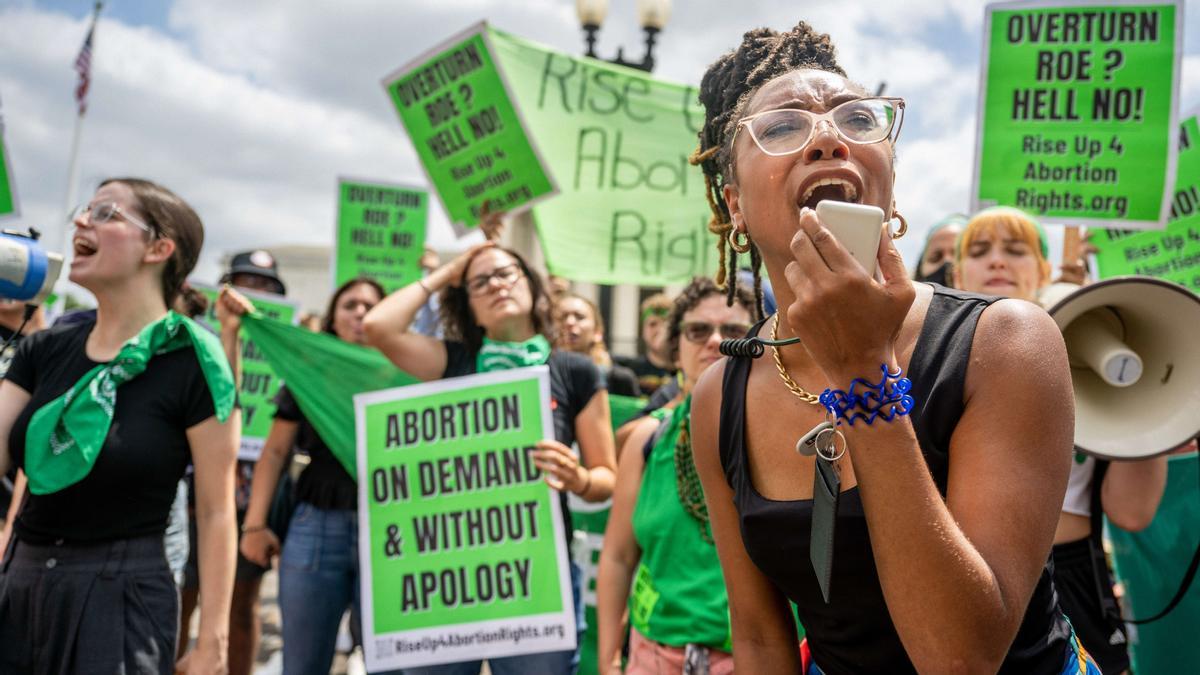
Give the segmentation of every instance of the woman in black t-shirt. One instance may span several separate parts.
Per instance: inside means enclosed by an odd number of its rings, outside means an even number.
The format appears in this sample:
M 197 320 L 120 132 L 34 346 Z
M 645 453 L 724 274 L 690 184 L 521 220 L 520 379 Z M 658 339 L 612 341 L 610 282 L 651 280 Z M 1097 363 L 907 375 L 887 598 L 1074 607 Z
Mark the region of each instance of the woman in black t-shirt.
M 550 351 L 552 322 L 550 300 L 539 277 L 516 252 L 487 243 L 476 246 L 426 277 L 391 294 L 365 317 L 368 343 L 380 349 L 399 368 L 424 381 L 484 372 L 499 364 L 506 368 L 544 363 L 549 366 L 555 438 L 541 441 L 532 456 L 548 484 L 561 492 L 571 491 L 588 501 L 602 501 L 610 497 L 615 479 L 615 462 L 607 393 L 596 366 L 579 353 Z M 530 673 L 567 674 L 578 664 L 578 650 L 488 660 L 493 675 Z M 440 290 L 446 341 L 407 332 L 416 314 L 431 294 Z M 580 570 L 572 563 L 577 621 L 581 623 Z M 439 673 L 441 666 L 405 670 L 409 675 Z M 472 666 L 457 663 L 450 672 L 459 673 Z M 569 449 L 573 442 L 579 444 L 580 458 Z M 563 512 L 568 521 L 566 532 L 571 531 L 563 494 Z
M 706 113 L 694 162 L 702 165 L 726 274 L 732 280 L 743 252 L 770 276 L 780 311 L 751 332 L 801 340 L 761 359 L 733 358 L 706 370 L 693 392 L 693 448 L 729 593 L 736 671 L 752 673 L 895 673 L 944 671 L 1026 673 L 1095 672 L 1057 606 L 1047 563 L 1068 471 L 1073 437 L 1073 399 L 1064 343 L 1053 321 L 1038 307 L 1010 300 L 994 301 L 910 281 L 887 226 L 875 255 L 878 273 L 869 275 L 814 210 L 822 199 L 874 206 L 905 227 L 896 210 L 894 156 L 904 100 L 876 96 L 845 77 L 829 39 L 802 22 L 789 32 L 755 29 L 707 70 L 698 93 Z M 807 456 L 801 440 L 829 418 L 841 425 L 817 439 L 826 459 Z M 807 631 L 807 650 L 799 650 L 789 599 Z
M 27 472 L 31 492 L 17 519 L 0 577 L 0 673 L 173 673 L 179 597 L 164 555 L 163 537 L 177 485 L 189 463 L 194 464 L 202 578 L 201 619 L 197 647 L 180 666 L 189 673 L 223 673 L 235 550 L 233 475 L 240 425 L 233 380 L 216 337 L 168 309 L 199 255 L 203 240 L 203 224 L 187 204 L 160 185 L 137 179 L 116 179 L 103 182 L 88 205 L 76 211 L 70 280 L 93 292 L 99 303 L 95 319 L 38 333 L 22 343 L 0 390 L 0 474 L 12 460 Z
M 279 594 L 283 637 L 283 667 L 285 673 L 327 673 L 332 664 L 340 621 L 347 608 L 354 605 L 353 620 L 358 621 L 359 589 L 357 531 L 357 484 L 305 417 L 286 386 L 280 389 L 275 417 L 255 470 L 240 548 L 246 559 L 268 568 L 272 557 L 281 552 L 279 539 L 266 523 L 281 472 L 287 467 L 294 446 L 308 454 L 310 462 L 298 479 L 295 491 L 297 506 L 289 525 L 280 560 Z M 384 289 L 372 279 L 356 278 L 342 284 L 331 298 L 321 325 L 323 331 L 353 344 L 364 344 L 363 316 L 384 297 Z M 237 311 L 239 302 L 226 305 Z

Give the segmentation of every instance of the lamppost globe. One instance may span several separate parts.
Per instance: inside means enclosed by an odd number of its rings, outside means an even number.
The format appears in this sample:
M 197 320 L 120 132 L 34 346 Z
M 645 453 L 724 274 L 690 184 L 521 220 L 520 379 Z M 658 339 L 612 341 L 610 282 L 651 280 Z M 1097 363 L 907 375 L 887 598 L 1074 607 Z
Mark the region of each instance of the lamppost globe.
M 661 30 L 669 20 L 671 11 L 671 0 L 637 0 L 637 10 L 640 23 L 642 27 L 648 29 Z
M 576 0 L 576 6 L 577 16 L 581 25 L 585 27 L 590 26 L 598 27 L 602 25 L 606 18 L 608 9 L 608 0 Z

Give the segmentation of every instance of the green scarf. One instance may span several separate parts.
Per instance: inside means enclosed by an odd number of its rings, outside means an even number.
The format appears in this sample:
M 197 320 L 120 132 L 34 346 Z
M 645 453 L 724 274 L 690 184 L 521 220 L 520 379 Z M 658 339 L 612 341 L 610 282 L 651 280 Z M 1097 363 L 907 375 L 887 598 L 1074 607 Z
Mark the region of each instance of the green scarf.
M 34 413 L 27 430 L 25 468 L 31 493 L 51 494 L 83 480 L 91 471 L 108 435 L 115 409 L 118 387 L 140 375 L 154 356 L 190 346 L 194 348 L 212 396 L 218 419 L 223 422 L 229 417 L 235 402 L 236 392 L 231 371 L 218 338 L 195 322 L 170 310 L 164 318 L 148 325 L 123 345 L 114 359 L 107 363 L 97 365 L 62 395 L 46 404 Z
M 485 337 L 481 348 L 476 358 L 476 372 L 482 373 L 498 371 L 546 364 L 550 355 L 551 348 L 547 339 L 539 334 L 523 342 L 505 342 L 493 341 Z

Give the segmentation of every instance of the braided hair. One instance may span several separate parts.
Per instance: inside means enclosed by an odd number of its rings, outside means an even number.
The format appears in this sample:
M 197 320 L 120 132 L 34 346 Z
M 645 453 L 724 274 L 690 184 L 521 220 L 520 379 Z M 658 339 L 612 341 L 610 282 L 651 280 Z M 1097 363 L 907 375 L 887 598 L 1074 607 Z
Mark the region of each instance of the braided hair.
M 701 82 L 698 98 L 705 109 L 705 122 L 699 133 L 699 147 L 690 158 L 691 164 L 700 166 L 705 177 L 706 195 L 712 214 L 708 229 L 718 238 L 719 266 L 716 276 L 716 284 L 725 289 L 727 305 L 735 302 L 735 283 L 726 283 L 735 277 L 738 267 L 738 253 L 728 245 L 727 238 L 733 229 L 729 208 L 724 199 L 722 189 L 732 175 L 732 137 L 746 104 L 763 85 L 781 75 L 797 69 L 814 69 L 845 76 L 835 57 L 835 49 L 828 34 L 818 33 L 802 20 L 788 32 L 779 32 L 766 28 L 758 28 L 745 33 L 741 44 L 734 50 L 723 55 L 710 65 Z M 763 302 L 761 275 L 762 258 L 755 243 L 748 240 L 755 301 L 755 316 L 761 318 Z
M 711 543 L 712 537 L 703 489 L 694 462 L 690 434 L 690 415 L 685 415 L 680 423 L 680 430 L 674 449 L 674 462 L 677 492 L 681 504 L 686 512 L 699 522 L 703 538 Z M 709 278 L 697 277 L 686 287 L 674 301 L 668 321 L 668 341 L 672 360 L 678 360 L 684 315 L 709 297 L 722 294 L 722 290 Z M 740 286 L 735 278 L 727 285 L 733 292 L 734 300 L 745 309 L 747 313 L 753 315 L 756 299 L 744 286 Z

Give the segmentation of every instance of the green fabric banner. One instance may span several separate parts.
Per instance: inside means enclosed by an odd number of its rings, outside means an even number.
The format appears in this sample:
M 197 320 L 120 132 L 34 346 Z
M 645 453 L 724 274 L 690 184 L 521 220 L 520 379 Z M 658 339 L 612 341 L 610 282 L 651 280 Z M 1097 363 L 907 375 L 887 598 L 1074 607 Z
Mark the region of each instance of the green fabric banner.
M 1099 278 L 1127 275 L 1143 275 L 1162 278 L 1185 286 L 1200 294 L 1200 128 L 1197 116 L 1193 115 L 1183 122 L 1180 133 L 1177 175 L 1167 230 L 1145 232 L 1113 230 L 1098 230 L 1092 234 L 1091 241 L 1098 249 L 1096 256 Z
M 419 263 L 424 247 L 428 207 L 428 194 L 424 189 L 375 181 L 363 181 L 339 177 L 338 216 L 334 258 L 334 287 L 356 277 L 368 277 L 380 283 L 389 293 L 420 278 L 421 274 Z
M 636 70 L 560 52 L 491 28 L 492 43 L 526 121 L 563 193 L 535 207 L 534 215 L 550 272 L 571 279 L 598 283 L 652 285 L 685 284 L 694 276 L 713 275 L 717 264 L 716 241 L 706 228 L 710 217 L 701 170 L 688 164 L 688 157 L 698 146 L 697 134 L 704 119 L 695 88 L 662 81 Z
M 505 77 L 495 63 L 485 24 L 479 24 L 447 40 L 385 78 L 384 85 L 429 178 L 444 205 L 452 224 L 460 235 L 477 224 L 485 200 L 493 211 L 515 211 L 557 191 L 543 164 L 506 86 Z
M 1176 0 L 1121 0 L 1091 3 L 1066 0 L 1040 0 L 988 5 L 985 28 L 973 208 L 1001 205 L 1018 207 L 1054 223 L 1159 230 L 1166 222 L 1174 176 L 1176 116 L 1182 43 L 1182 5 Z
M 19 210 L 12 175 L 10 159 L 5 141 L 3 117 L 0 115 L 0 219 L 19 216 Z
M 417 379 L 398 369 L 377 350 L 348 343 L 326 333 L 318 333 L 260 316 L 247 316 L 243 322 L 243 329 L 276 372 L 285 382 L 308 420 L 349 474 L 356 478 L 354 414 L 353 397 L 357 394 L 416 383 Z
M 248 339 L 243 326 L 241 345 L 241 372 L 238 387 L 238 397 L 242 412 L 242 429 L 239 459 L 257 461 L 269 432 L 275 413 L 275 399 L 282 382 L 252 339 Z M 260 293 L 239 289 L 239 293 L 244 295 L 253 302 L 258 312 L 275 320 L 294 324 L 299 321 L 299 304 L 282 296 Z M 199 320 L 219 335 L 220 329 L 215 310 L 219 287 L 190 281 L 191 286 L 207 298 L 209 302 L 208 312 Z
M 1109 524 L 1107 530 L 1112 543 L 1117 575 L 1125 589 L 1125 616 L 1135 619 L 1144 619 L 1160 612 L 1175 594 L 1200 540 L 1200 500 L 1196 487 L 1200 479 L 1200 462 L 1196 453 L 1169 458 L 1167 484 L 1161 503 L 1150 526 L 1139 533 L 1130 533 Z M 1200 624 L 1200 579 L 1196 579 L 1177 608 L 1160 620 L 1135 627 L 1130 633 L 1133 670 L 1138 675 L 1163 675 L 1179 673 L 1200 673 L 1200 650 L 1196 645 L 1197 629 Z
M 557 493 L 550 489 L 529 453 L 539 440 L 553 435 L 548 367 L 539 366 L 442 380 L 359 395 L 354 398 L 359 474 L 359 545 L 364 653 L 370 671 L 573 649 L 577 643 L 563 516 Z

